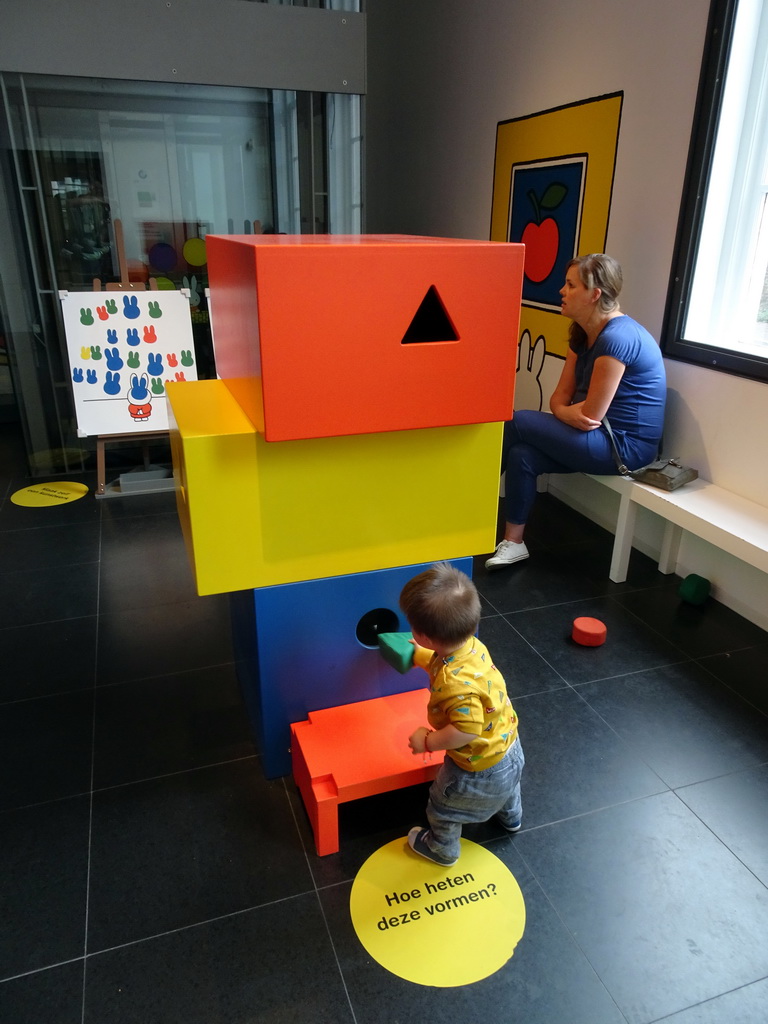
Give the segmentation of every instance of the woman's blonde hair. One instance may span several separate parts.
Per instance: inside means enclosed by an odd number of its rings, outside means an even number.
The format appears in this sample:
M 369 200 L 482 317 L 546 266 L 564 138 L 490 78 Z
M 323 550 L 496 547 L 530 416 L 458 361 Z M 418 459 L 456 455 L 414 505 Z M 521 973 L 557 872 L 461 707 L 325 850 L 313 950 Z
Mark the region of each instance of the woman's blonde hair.
M 566 270 L 576 266 L 581 281 L 588 290 L 598 288 L 601 292 L 598 302 L 598 308 L 604 313 L 609 313 L 619 308 L 618 298 L 623 284 L 623 276 L 620 264 L 607 254 L 593 253 L 587 255 L 576 257 L 569 261 Z M 580 351 L 586 344 L 586 333 L 578 323 L 572 322 L 569 335 L 569 345 L 575 351 Z

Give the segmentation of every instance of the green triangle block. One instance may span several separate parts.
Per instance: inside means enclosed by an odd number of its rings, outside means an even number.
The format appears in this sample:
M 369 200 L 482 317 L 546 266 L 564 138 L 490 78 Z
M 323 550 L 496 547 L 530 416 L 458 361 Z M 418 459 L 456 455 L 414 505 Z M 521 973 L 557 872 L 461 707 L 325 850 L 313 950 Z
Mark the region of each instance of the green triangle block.
M 412 632 L 404 632 L 400 633 L 380 633 L 377 638 L 380 652 L 386 661 L 400 673 L 404 674 L 412 668 L 414 648 L 410 641 L 412 637 Z

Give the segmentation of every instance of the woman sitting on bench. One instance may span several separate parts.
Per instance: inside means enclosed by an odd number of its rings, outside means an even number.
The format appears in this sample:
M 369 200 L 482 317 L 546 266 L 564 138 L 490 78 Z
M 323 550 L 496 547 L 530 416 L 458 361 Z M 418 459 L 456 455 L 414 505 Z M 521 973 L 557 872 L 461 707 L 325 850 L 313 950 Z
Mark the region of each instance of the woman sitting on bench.
M 666 391 L 665 371 L 659 346 L 647 330 L 620 310 L 618 299 L 622 284 L 621 266 L 606 254 L 592 254 L 571 260 L 561 292 L 561 313 L 572 320 L 566 362 L 550 402 L 551 415 L 542 411 L 519 410 L 505 427 L 502 467 L 506 469 L 506 521 L 504 537 L 485 564 L 488 570 L 501 569 L 530 556 L 523 539 L 525 526 L 536 495 L 536 479 L 540 474 L 580 472 L 607 475 L 618 473 L 612 444 L 602 421 L 608 416 L 622 460 L 631 470 L 647 464 L 657 457 L 663 426 Z

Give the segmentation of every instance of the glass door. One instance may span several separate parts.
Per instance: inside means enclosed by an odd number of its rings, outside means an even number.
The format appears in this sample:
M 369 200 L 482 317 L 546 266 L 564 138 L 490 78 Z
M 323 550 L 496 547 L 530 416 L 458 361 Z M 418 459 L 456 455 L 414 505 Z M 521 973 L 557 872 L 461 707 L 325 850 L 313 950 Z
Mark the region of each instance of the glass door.
M 0 76 L 4 115 L 0 119 L 0 228 L 11 243 L 0 251 L 0 292 L 5 298 L 3 337 L 33 474 L 79 470 L 91 458 L 95 441 L 77 436 L 58 292 L 85 292 L 113 281 L 137 288 L 184 289 L 188 293 L 199 377 L 216 376 L 207 305 L 206 236 L 210 233 L 308 233 L 361 230 L 359 98 L 239 88 L 12 75 Z

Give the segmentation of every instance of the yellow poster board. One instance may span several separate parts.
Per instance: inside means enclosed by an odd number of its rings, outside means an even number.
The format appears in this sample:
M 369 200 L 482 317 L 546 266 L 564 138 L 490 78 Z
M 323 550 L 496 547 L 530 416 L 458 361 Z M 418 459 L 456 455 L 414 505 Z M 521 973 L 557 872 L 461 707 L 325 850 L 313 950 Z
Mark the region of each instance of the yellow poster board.
M 497 131 L 490 237 L 495 241 L 523 242 L 526 246 L 520 336 L 528 332 L 531 339 L 545 338 L 547 354 L 565 356 L 569 321 L 561 317 L 559 291 L 563 284 L 568 261 L 575 256 L 605 251 L 618 143 L 623 94 L 619 92 L 499 123 Z

